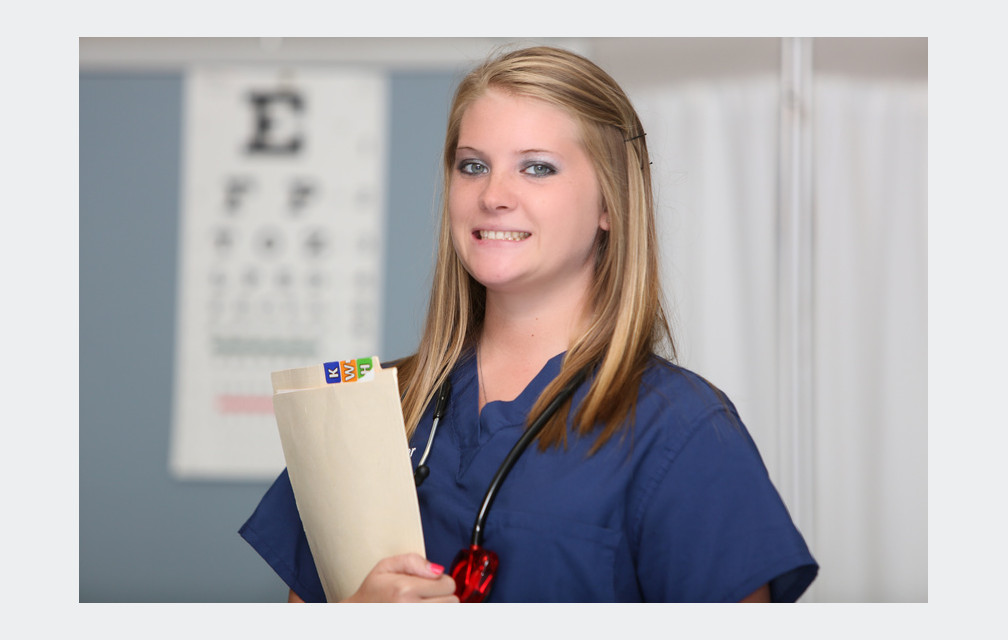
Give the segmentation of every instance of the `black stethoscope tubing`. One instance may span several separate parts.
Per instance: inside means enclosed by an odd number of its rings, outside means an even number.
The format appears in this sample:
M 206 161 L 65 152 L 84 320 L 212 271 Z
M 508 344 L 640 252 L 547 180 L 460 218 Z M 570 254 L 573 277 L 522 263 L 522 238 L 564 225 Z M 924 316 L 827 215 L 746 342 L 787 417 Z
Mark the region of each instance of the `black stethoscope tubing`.
M 562 405 L 575 391 L 587 376 L 587 369 L 574 377 L 552 400 L 543 412 L 523 434 L 509 452 L 489 484 L 473 527 L 471 545 L 481 546 L 486 517 L 499 488 L 516 462 L 532 440 L 536 437 Z M 451 389 L 450 378 L 444 382 L 439 390 L 434 412 L 431 432 L 423 455 L 414 473 L 415 486 L 419 487 L 429 474 L 429 467 L 425 464 L 438 425 L 445 412 Z
M 442 385 L 438 393 L 438 398 L 435 407 L 431 431 L 429 435 L 425 449 L 414 473 L 415 486 L 419 487 L 429 474 L 429 467 L 425 464 L 428 457 L 437 427 L 446 410 L 448 400 L 450 396 L 451 388 L 450 375 Z

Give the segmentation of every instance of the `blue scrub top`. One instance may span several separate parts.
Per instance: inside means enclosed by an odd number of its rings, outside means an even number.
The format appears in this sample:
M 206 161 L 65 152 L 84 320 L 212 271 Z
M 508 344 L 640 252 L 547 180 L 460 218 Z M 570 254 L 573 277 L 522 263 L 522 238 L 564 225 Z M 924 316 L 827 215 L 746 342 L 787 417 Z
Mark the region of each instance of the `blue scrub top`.
M 587 456 L 595 437 L 579 437 L 569 429 L 566 447 L 541 452 L 533 441 L 503 482 L 487 517 L 483 546 L 496 552 L 501 562 L 488 602 L 736 602 L 769 582 L 773 601 L 795 601 L 814 579 L 819 569 L 772 483 L 756 447 L 729 400 L 695 374 L 655 357 L 643 378 L 632 428 L 614 436 L 592 456 Z M 563 353 L 551 359 L 516 400 L 490 402 L 479 413 L 476 364 L 470 354 L 452 372 L 452 394 L 427 459 L 431 474 L 417 490 L 428 560 L 449 567 L 458 551 L 469 546 L 474 521 L 491 479 L 525 427 L 526 416 L 542 390 L 560 372 Z M 285 469 L 239 532 L 303 600 L 326 601 Z M 433 402 L 410 441 L 414 467 L 424 451 L 432 422 Z M 588 390 L 587 382 L 574 395 L 575 408 Z

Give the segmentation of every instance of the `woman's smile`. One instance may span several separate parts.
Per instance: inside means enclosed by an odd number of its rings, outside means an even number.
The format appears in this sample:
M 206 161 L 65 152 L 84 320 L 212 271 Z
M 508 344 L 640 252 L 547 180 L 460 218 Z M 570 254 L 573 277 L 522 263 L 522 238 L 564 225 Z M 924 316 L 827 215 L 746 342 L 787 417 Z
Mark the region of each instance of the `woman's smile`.
M 519 242 L 525 240 L 531 235 L 529 232 L 521 231 L 482 230 L 476 230 L 473 235 L 480 240 L 501 240 L 513 242 Z

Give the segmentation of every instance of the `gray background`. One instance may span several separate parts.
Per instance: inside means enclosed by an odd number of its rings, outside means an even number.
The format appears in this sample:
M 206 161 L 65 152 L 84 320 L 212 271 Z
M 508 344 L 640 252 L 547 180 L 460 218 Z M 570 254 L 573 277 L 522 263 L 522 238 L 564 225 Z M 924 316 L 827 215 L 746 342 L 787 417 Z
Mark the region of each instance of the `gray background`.
M 79 417 L 79 598 L 81 602 L 245 602 L 285 600 L 287 588 L 236 532 L 270 484 L 266 482 L 181 482 L 170 477 L 167 466 L 172 402 L 183 82 L 181 72 L 81 72 L 79 90 L 79 270 L 79 330 L 81 371 Z M 385 361 L 413 351 L 425 306 L 433 252 L 436 175 L 448 103 L 456 76 L 452 71 L 390 72 L 388 214 L 384 295 L 385 321 L 378 355 Z

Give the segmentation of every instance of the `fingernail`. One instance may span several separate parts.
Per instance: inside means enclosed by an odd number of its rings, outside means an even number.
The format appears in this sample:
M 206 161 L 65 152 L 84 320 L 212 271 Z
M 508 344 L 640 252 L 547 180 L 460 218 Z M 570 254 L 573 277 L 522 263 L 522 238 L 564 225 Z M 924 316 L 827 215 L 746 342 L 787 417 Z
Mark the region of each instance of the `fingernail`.
M 444 571 L 444 567 L 438 564 L 431 562 L 429 564 L 429 568 L 433 573 L 438 574 L 442 574 Z

